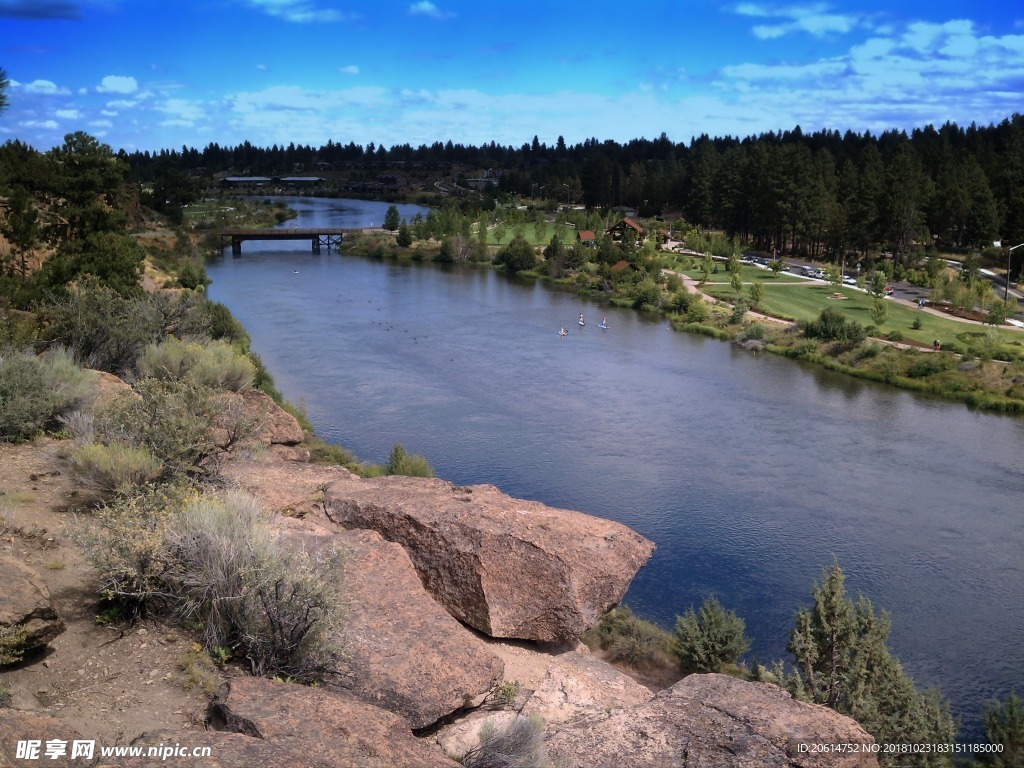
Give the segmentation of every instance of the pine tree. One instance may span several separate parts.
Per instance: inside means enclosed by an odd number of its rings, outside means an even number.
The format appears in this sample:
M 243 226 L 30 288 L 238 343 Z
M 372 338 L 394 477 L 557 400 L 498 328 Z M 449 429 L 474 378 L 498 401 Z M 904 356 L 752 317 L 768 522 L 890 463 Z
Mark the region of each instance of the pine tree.
M 935 691 L 919 692 L 886 645 L 891 623 L 887 613 L 876 614 L 869 600 L 861 596 L 855 603 L 846 596 L 843 572 L 834 561 L 813 589 L 813 607 L 801 609 L 797 612 L 788 648 L 794 658 L 796 673 L 787 679 L 787 686 L 796 697 L 832 708 L 855 719 L 880 743 L 947 743 L 955 740 L 957 729 L 946 702 Z M 889 758 L 904 768 L 926 768 L 951 765 L 949 755 L 940 754 L 880 755 L 880 763 L 886 765 Z
M 979 754 L 979 763 L 997 768 L 1024 768 L 1024 706 L 1014 692 L 1002 705 L 997 703 L 989 706 L 986 710 L 984 720 L 986 742 L 991 745 L 999 745 L 1003 751 L 998 753 L 988 752 Z

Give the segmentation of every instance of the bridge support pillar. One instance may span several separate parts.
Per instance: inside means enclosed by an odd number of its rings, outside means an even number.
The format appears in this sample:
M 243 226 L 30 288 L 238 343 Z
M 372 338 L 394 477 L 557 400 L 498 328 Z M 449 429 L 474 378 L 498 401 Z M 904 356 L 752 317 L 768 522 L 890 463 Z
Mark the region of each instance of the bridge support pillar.
M 239 238 L 232 238 L 232 256 L 240 256 L 242 252 L 242 240 Z
M 312 253 L 318 254 L 321 252 L 320 239 L 319 237 L 313 237 L 311 241 L 312 249 Z

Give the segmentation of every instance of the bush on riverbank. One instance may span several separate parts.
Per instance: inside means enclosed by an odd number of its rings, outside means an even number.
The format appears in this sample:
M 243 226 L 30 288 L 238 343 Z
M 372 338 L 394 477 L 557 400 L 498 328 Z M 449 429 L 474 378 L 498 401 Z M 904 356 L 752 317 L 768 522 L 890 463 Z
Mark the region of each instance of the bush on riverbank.
M 615 607 L 603 616 L 596 626 L 584 634 L 583 641 L 593 648 L 598 648 L 606 652 L 609 660 L 626 665 L 641 672 L 646 672 L 658 667 L 672 667 L 672 635 L 651 622 L 636 617 L 626 605 Z

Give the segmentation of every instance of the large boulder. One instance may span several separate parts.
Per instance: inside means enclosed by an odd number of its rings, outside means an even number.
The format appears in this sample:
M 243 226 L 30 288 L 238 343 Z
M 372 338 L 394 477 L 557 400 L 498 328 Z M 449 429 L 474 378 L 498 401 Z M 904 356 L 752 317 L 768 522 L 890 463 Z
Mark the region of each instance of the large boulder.
M 281 519 L 282 534 L 310 550 L 327 543 L 341 546 L 345 552 L 344 594 L 348 614 L 335 640 L 343 650 L 344 658 L 337 684 L 365 701 L 402 715 L 416 728 L 427 727 L 447 715 L 482 699 L 502 677 L 503 663 L 481 641 L 437 604 L 424 590 L 407 555 L 400 545 L 386 541 L 373 531 L 344 531 L 334 534 L 308 521 Z
M 213 424 L 212 437 L 214 444 L 223 449 L 229 449 L 237 443 L 261 445 L 278 458 L 291 461 L 308 461 L 309 451 L 300 445 L 304 439 L 304 433 L 296 418 L 280 407 L 268 395 L 258 390 L 250 389 L 239 393 L 225 393 L 221 410 Z
M 770 684 L 744 682 L 720 674 L 688 676 L 641 706 L 588 716 L 556 726 L 547 741 L 548 754 L 553 763 L 571 768 L 661 768 L 668 765 L 691 765 L 709 768 L 737 768 L 756 765 L 760 768 L 878 768 L 877 758 L 869 751 L 875 740 L 854 721 L 827 708 L 798 702 L 782 689 Z M 814 744 L 861 745 L 865 751 L 810 751 Z
M 10 554 L 0 554 L 0 573 L 4 574 L 4 587 L 0 592 L 0 666 L 20 661 L 25 654 L 42 648 L 65 630 L 65 624 L 60 618 L 44 583 L 33 569 Z
M 507 496 L 491 485 L 460 487 L 439 480 L 404 477 L 382 477 L 368 480 L 338 479 L 324 491 L 324 509 L 330 520 L 345 527 L 370 529 L 405 547 L 428 592 L 458 619 L 491 636 L 557 643 L 575 640 L 621 599 L 636 572 L 650 558 L 654 545 L 622 524 Z
M 323 765 L 359 768 L 455 768 L 455 764 L 443 756 L 436 744 L 415 738 L 408 722 L 399 716 L 368 704 L 347 694 L 248 677 L 239 677 L 230 681 L 229 688 L 219 694 L 210 707 L 210 723 L 215 728 L 247 735 L 307 757 L 279 765 L 311 765 L 310 758 Z

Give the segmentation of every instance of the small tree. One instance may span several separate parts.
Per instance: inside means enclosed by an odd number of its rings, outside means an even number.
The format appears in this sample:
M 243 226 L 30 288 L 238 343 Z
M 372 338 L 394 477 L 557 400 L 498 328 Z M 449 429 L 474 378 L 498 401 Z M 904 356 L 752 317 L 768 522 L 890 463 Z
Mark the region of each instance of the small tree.
M 396 243 L 399 247 L 406 248 L 412 244 L 413 240 L 412 233 L 408 224 L 403 221 L 399 227 L 396 239 Z
M 692 607 L 682 616 L 677 617 L 674 633 L 676 646 L 675 651 L 682 669 L 700 672 L 718 672 L 726 664 L 733 663 L 750 648 L 750 641 L 744 636 L 745 622 L 732 611 L 726 611 L 713 596 L 705 599 L 698 614 Z
M 750 285 L 748 290 L 751 302 L 754 307 L 758 307 L 764 298 L 764 283 L 760 280 L 754 280 Z
M 888 306 L 883 298 L 878 297 L 874 299 L 872 307 L 870 311 L 870 315 L 874 324 L 879 327 L 883 325 L 888 319 Z
M 742 275 L 738 268 L 731 272 L 730 285 L 738 297 L 742 291 L 743 285 Z
M 706 283 L 710 280 L 713 270 L 713 261 L 710 254 L 705 254 L 701 262 L 701 275 L 702 273 L 701 283 Z
M 398 230 L 400 225 L 400 215 L 396 206 L 391 204 L 384 215 L 383 228 L 391 232 Z

